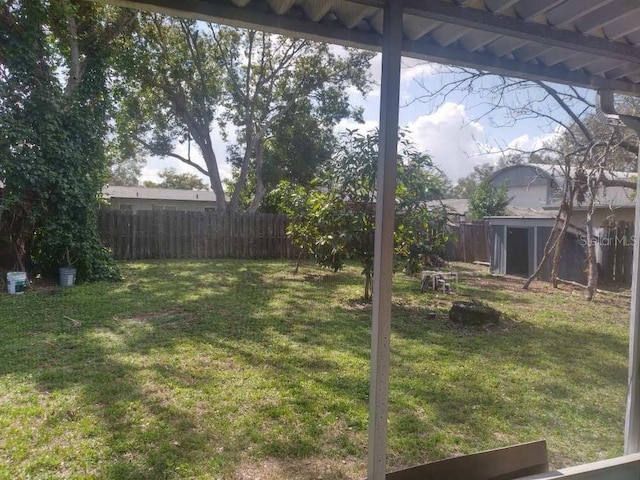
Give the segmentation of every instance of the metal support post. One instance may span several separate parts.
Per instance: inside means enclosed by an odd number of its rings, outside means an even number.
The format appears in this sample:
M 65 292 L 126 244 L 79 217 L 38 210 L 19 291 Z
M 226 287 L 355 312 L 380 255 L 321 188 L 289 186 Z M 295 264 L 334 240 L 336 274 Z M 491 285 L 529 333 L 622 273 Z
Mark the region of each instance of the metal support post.
M 386 0 L 384 12 L 384 41 L 383 39 L 379 145 L 379 159 L 376 189 L 377 195 L 374 261 L 371 356 L 370 397 L 368 443 L 368 480 L 384 480 L 386 475 L 386 449 L 387 419 L 390 349 L 390 333 L 395 205 L 400 80 L 402 42 L 402 28 L 403 2 L 396 0 Z

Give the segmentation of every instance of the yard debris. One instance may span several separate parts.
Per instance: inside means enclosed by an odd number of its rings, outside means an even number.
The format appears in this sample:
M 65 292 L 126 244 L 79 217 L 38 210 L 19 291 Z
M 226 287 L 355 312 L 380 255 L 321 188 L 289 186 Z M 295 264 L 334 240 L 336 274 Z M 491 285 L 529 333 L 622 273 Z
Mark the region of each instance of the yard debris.
M 453 278 L 454 273 L 449 273 L 432 271 L 423 271 L 421 281 L 421 294 L 429 290 L 437 291 L 440 290 L 445 293 L 451 293 L 451 286 L 446 277 Z
M 596 289 L 595 291 L 600 294 L 610 295 L 617 296 L 624 298 L 631 298 L 631 295 L 629 293 L 609 291 L 609 290 Z M 564 284 L 575 287 L 583 289 L 587 289 L 587 286 L 576 282 L 571 281 L 558 278 L 558 282 Z
M 449 319 L 455 322 L 466 325 L 480 326 L 488 324 L 497 324 L 501 315 L 499 311 L 477 300 L 471 301 L 459 301 L 453 302 L 452 306 L 449 312 Z
M 63 318 L 71 322 L 72 326 L 75 327 L 79 327 L 82 325 L 81 321 L 74 319 L 68 316 L 64 315 Z

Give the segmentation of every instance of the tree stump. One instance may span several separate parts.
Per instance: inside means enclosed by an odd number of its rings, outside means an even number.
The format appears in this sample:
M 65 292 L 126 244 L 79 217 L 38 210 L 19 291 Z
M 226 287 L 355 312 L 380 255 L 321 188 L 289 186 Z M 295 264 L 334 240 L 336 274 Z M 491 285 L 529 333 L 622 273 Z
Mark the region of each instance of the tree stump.
M 449 317 L 451 321 L 465 325 L 480 326 L 488 324 L 494 324 L 498 323 L 501 313 L 489 306 L 475 301 L 458 301 L 453 303 L 449 313 Z

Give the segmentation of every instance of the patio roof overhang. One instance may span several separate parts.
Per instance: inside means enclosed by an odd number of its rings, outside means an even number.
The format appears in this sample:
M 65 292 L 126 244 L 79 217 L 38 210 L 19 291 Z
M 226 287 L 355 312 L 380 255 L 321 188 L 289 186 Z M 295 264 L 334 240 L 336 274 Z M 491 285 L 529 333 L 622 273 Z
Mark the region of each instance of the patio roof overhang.
M 235 26 L 262 30 L 383 52 L 380 115 L 380 156 L 379 160 L 373 295 L 368 480 L 383 480 L 386 474 L 386 443 L 393 248 L 394 202 L 401 56 L 479 69 L 514 77 L 543 80 L 581 87 L 610 90 L 640 96 L 640 0 L 95 0 L 118 5 Z M 634 266 L 630 336 L 629 391 L 625 432 L 625 453 L 640 452 L 640 312 L 638 304 L 640 286 L 638 282 L 640 242 L 634 244 Z M 636 230 L 640 225 L 640 208 L 636 207 Z
M 640 96 L 640 3 L 628 0 L 404 0 L 402 24 L 402 56 L 487 70 L 499 74 L 551 81 L 594 89 L 603 88 Z M 382 49 L 383 36 L 384 0 L 105 0 L 113 4 L 195 18 L 207 21 L 292 35 L 343 45 L 378 51 Z

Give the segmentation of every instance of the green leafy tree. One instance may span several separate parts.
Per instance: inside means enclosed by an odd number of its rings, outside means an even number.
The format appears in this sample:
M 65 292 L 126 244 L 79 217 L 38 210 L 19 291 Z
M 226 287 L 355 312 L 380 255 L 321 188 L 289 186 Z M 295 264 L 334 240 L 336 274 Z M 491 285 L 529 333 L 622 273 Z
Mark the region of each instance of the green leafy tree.
M 151 181 L 145 181 L 143 186 L 148 187 L 186 190 L 196 190 L 201 191 L 208 190 L 208 186 L 196 174 L 190 173 L 177 173 L 175 169 L 171 168 L 167 168 L 158 173 L 161 180 L 158 184 Z
M 319 112 L 315 110 L 310 99 L 305 99 L 297 103 L 277 122 L 273 126 L 263 144 L 263 157 L 264 161 L 263 174 L 266 191 L 272 190 L 281 180 L 286 180 L 292 183 L 305 186 L 309 185 L 316 175 L 319 167 L 329 161 L 334 151 L 337 141 L 334 130 L 337 121 L 345 117 L 353 115 L 360 121 L 360 112 L 352 109 L 343 98 L 338 105 L 328 106 L 325 111 Z
M 213 149 L 211 132 L 216 126 L 224 137 L 234 128 L 238 141 L 231 159 L 237 169 L 228 207 L 233 211 L 240 208 L 243 195 L 250 197 L 249 208 L 256 211 L 266 191 L 265 180 L 264 145 L 278 123 L 297 107 L 307 102 L 315 117 L 334 122 L 353 112 L 348 103 L 347 89 L 352 86 L 365 93 L 369 87 L 367 76 L 370 54 L 352 50 L 343 55 L 335 52 L 325 44 L 246 30 L 200 24 L 192 21 L 151 14 L 139 14 L 135 35 L 122 48 L 121 67 L 125 80 L 121 85 L 122 98 L 118 126 L 130 144 L 141 146 L 149 153 L 176 158 L 208 176 L 213 190 L 218 198 L 225 198 L 216 155 Z M 177 144 L 194 141 L 204 160 L 204 166 L 176 152 Z M 219 207 L 226 210 L 227 204 L 220 201 Z M 248 184 L 252 192 L 246 192 Z
M 496 187 L 490 183 L 488 179 L 484 179 L 478 186 L 470 199 L 469 206 L 469 211 L 472 217 L 476 219 L 481 219 L 487 216 L 497 216 L 504 215 L 506 209 L 511 199 L 508 197 L 506 185 Z
M 101 188 L 107 178 L 109 165 L 104 153 L 104 139 L 108 131 L 107 116 L 109 106 L 106 74 L 111 52 L 110 43 L 127 27 L 130 12 L 81 1 L 49 2 L 41 0 L 4 2 L 0 10 L 0 150 L 0 180 L 3 184 L 3 201 L 0 207 L 0 230 L 13 247 L 15 265 L 24 270 L 26 254 L 41 272 L 49 273 L 64 262 L 71 260 L 77 268 L 80 280 L 117 277 L 117 269 L 100 243 L 97 232 L 97 211 Z
M 299 207 L 291 219 L 292 227 L 296 232 L 303 232 L 304 244 L 322 266 L 338 270 L 342 268 L 345 260 L 354 259 L 360 263 L 364 277 L 364 299 L 370 301 L 373 270 L 377 162 L 378 158 L 378 132 L 362 135 L 354 132 L 350 132 L 343 136 L 334 156 L 325 169 L 318 182 L 320 189 L 307 194 L 296 193 Z M 406 264 L 415 264 L 424 254 L 441 253 L 446 239 L 444 232 L 446 217 L 445 210 L 428 208 L 428 202 L 442 198 L 443 183 L 440 173 L 433 166 L 429 157 L 419 151 L 401 135 L 400 142 L 396 195 L 396 206 L 395 251 L 397 258 Z
M 299 249 L 299 253 L 294 272 L 298 273 L 301 259 L 305 256 L 316 258 L 321 262 L 338 254 L 338 246 L 329 233 L 333 227 L 329 213 L 338 211 L 337 199 L 325 192 L 313 187 L 294 184 L 284 179 L 264 198 L 264 210 L 287 215 L 289 221 L 286 232 L 292 243 Z M 335 267 L 335 262 L 329 266 Z
M 474 166 L 473 172 L 465 177 L 461 178 L 451 190 L 450 198 L 459 198 L 472 199 L 478 186 L 494 172 L 502 168 L 523 163 L 546 163 L 547 158 L 537 153 L 524 154 L 508 152 L 499 159 L 496 165 L 489 163 Z
M 473 198 L 474 194 L 480 183 L 490 175 L 495 169 L 494 165 L 487 163 L 474 166 L 474 171 L 465 177 L 459 179 L 452 190 L 452 198 L 462 198 L 469 199 Z
M 138 156 L 114 160 L 112 159 L 108 182 L 110 185 L 123 186 L 136 186 L 139 184 L 142 168 L 147 161 Z

